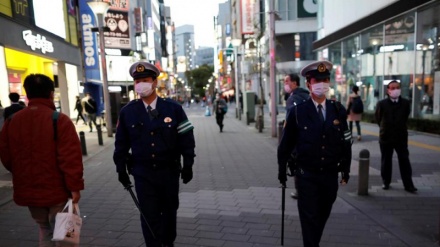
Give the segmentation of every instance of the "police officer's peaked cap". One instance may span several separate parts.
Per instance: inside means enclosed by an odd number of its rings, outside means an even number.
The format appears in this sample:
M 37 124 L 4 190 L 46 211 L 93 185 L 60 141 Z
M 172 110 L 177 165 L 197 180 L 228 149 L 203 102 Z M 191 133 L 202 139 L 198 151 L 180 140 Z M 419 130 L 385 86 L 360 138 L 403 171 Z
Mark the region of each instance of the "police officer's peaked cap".
M 329 77 L 330 75 L 330 71 L 332 70 L 333 64 L 327 60 L 324 60 L 320 61 L 314 62 L 306 66 L 301 70 L 301 74 L 302 76 L 307 78 L 324 79 Z
M 130 66 L 129 72 L 131 76 L 132 76 L 134 80 L 141 78 L 153 77 L 156 78 L 159 76 L 160 72 L 158 68 L 154 65 L 150 63 L 142 61 L 134 63 L 131 67 Z

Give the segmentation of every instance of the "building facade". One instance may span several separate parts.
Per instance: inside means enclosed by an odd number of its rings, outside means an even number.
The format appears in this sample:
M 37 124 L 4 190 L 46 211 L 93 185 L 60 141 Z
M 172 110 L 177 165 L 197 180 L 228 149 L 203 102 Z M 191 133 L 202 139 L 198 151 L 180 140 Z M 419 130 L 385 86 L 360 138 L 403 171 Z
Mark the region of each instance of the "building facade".
M 51 8 L 47 8 L 47 2 L 18 0 L 14 1 L 5 0 L 0 2 L 0 48 L 0 99 L 4 107 L 10 104 L 8 93 L 15 92 L 20 93 L 21 100 L 27 103 L 26 93 L 23 87 L 23 83 L 26 76 L 35 73 L 45 74 L 55 81 L 55 104 L 58 110 L 70 116 L 74 115 L 75 96 L 79 94 L 79 82 L 82 77 L 82 59 L 77 34 L 77 18 L 75 6 L 67 4 L 71 1 L 55 0 L 50 1 Z
M 342 0 L 320 1 L 320 22 L 319 39 L 312 45 L 319 59 L 327 59 L 333 62 L 334 68 L 332 75 L 332 97 L 345 102 L 353 85 L 359 86 L 366 110 L 371 112 L 375 110 L 377 101 L 386 97 L 386 86 L 392 80 L 400 80 L 402 91 L 402 96 L 411 100 L 412 104 L 411 117 L 440 119 L 440 54 L 439 50 L 440 42 L 440 18 L 438 14 L 440 10 L 440 1 L 436 0 L 404 1 L 400 0 L 374 1 L 359 1 L 348 3 Z M 360 10 L 359 15 L 346 15 L 346 8 Z

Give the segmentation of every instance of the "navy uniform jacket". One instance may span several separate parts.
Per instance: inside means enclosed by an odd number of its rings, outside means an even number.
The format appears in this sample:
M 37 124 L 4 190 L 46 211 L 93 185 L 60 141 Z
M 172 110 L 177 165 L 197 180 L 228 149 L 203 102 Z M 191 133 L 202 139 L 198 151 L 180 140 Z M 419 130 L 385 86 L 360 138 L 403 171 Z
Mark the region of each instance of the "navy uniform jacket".
M 117 168 L 117 172 L 123 172 L 126 168 L 126 160 L 128 152 L 131 148 L 133 163 L 132 174 L 141 176 L 152 169 L 159 169 L 165 166 L 172 168 L 180 166 L 180 160 L 182 155 L 184 160 L 184 165 L 192 166 L 194 157 L 195 142 L 193 132 L 193 127 L 189 121 L 181 105 L 172 100 L 158 97 L 156 107 L 158 114 L 154 119 L 150 120 L 149 115 L 142 100 L 133 100 L 121 109 L 118 121 L 115 139 L 115 149 L 113 158 Z
M 326 100 L 326 114 L 324 127 L 320 122 L 317 110 L 311 98 L 305 102 L 291 108 L 287 116 L 280 143 L 278 147 L 278 163 L 280 167 L 285 167 L 290 155 L 295 148 L 296 152 L 296 159 L 298 167 L 307 171 L 316 172 L 327 172 L 340 171 L 348 174 L 350 170 L 351 156 L 351 135 L 346 120 L 347 116 L 345 108 L 338 102 L 330 100 Z

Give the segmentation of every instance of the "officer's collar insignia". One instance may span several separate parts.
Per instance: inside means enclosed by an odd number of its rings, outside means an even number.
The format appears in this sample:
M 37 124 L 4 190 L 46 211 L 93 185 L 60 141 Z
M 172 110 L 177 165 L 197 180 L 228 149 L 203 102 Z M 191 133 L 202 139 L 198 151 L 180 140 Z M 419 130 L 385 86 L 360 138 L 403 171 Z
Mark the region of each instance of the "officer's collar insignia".
M 334 125 L 339 125 L 340 123 L 338 119 L 335 119 L 333 122 Z
M 326 71 L 326 66 L 322 63 L 320 63 L 317 68 L 318 72 L 320 72 L 321 73 Z
M 145 67 L 141 64 L 139 64 L 136 68 L 136 72 L 144 72 L 145 71 Z
M 172 119 L 170 117 L 166 117 L 164 120 L 165 124 L 166 123 L 172 122 Z

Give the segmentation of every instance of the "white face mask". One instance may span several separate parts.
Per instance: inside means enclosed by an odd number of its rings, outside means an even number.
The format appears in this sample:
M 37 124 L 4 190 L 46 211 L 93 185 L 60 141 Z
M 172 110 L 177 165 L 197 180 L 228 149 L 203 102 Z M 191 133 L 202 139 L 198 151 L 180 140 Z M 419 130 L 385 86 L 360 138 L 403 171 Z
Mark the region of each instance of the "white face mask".
M 284 87 L 285 92 L 287 93 L 291 93 L 292 90 L 291 89 L 289 85 L 290 84 L 285 84 Z
M 312 93 L 318 97 L 321 97 L 325 95 L 329 90 L 329 83 L 319 82 L 320 83 L 311 84 L 311 89 Z
M 401 94 L 401 89 L 395 89 L 390 91 L 389 92 L 389 96 L 394 99 L 397 99 Z
M 152 87 L 153 83 L 145 82 L 141 82 L 136 84 L 135 85 L 135 90 L 140 96 L 141 97 L 147 97 L 151 95 L 154 89 Z

